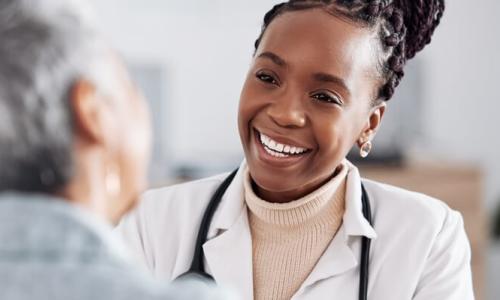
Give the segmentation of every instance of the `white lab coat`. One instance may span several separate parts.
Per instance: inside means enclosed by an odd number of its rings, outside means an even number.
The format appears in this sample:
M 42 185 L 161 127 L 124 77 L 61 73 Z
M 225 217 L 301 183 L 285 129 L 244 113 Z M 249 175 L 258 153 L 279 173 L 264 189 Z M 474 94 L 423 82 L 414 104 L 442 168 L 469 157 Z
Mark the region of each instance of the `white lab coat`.
M 470 246 L 465 233 L 461 215 L 440 201 L 424 195 L 363 179 L 370 200 L 374 226 L 370 226 L 362 214 L 360 179 L 358 169 L 349 163 L 349 171 L 346 186 L 346 209 L 341 227 L 311 273 L 292 299 L 329 299 L 358 300 L 359 272 L 359 260 L 361 248 L 361 235 L 371 239 L 368 300 L 474 300 L 470 266 Z M 206 179 L 147 192 L 138 208 L 122 220 L 117 230 L 131 246 L 140 260 L 156 277 L 172 280 L 189 269 L 202 216 L 213 193 L 227 174 Z M 252 243 L 247 214 L 247 209 L 243 197 L 242 167 L 226 191 L 211 224 L 208 241 L 204 245 L 206 269 L 220 285 L 238 290 L 243 299 L 253 299 L 252 256 Z

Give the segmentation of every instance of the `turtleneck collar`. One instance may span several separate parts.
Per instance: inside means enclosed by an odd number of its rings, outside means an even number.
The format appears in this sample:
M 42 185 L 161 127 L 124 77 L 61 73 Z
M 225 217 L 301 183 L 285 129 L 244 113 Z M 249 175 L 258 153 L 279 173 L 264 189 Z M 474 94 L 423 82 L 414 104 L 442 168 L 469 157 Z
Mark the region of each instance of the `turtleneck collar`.
M 294 200 L 287 203 L 274 203 L 268 202 L 258 197 L 253 190 L 252 185 L 252 180 L 248 169 L 245 165 L 244 176 L 244 190 L 246 203 L 252 214 L 264 222 L 272 225 L 289 227 L 299 225 L 307 222 L 312 218 L 316 216 L 330 203 L 333 210 L 337 212 L 343 212 L 344 206 L 344 192 L 339 190 L 346 185 L 344 185 L 348 169 L 347 165 L 343 161 L 336 175 L 320 187 L 311 193 L 299 199 Z M 328 218 L 324 221 L 329 222 Z

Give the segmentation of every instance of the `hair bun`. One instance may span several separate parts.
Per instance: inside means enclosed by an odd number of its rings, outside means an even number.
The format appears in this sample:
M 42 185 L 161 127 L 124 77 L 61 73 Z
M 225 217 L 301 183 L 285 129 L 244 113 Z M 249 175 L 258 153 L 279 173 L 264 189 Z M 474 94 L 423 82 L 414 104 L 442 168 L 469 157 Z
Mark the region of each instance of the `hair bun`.
M 394 0 L 393 5 L 403 13 L 404 24 L 406 28 L 406 58 L 409 59 L 415 56 L 415 54 L 423 49 L 426 45 L 430 43 L 432 35 L 435 29 L 439 24 L 445 8 L 444 0 Z
M 381 4 L 380 0 L 374 0 L 370 2 L 368 6 L 368 15 L 371 16 L 375 16 L 379 14 L 382 8 L 381 9 Z

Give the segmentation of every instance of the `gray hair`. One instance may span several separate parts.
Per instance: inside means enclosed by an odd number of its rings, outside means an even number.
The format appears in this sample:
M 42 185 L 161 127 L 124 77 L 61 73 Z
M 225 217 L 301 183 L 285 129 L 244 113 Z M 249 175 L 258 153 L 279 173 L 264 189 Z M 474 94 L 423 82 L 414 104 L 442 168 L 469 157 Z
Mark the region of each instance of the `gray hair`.
M 41 192 L 54 192 L 63 187 L 71 180 L 74 170 L 72 153 L 74 133 L 71 108 L 68 99 L 72 86 L 77 79 L 84 78 L 92 82 L 105 93 L 113 91 L 113 73 L 109 57 L 111 50 L 93 27 L 89 12 L 80 2 L 67 0 L 0 0 L 0 191 L 9 190 Z

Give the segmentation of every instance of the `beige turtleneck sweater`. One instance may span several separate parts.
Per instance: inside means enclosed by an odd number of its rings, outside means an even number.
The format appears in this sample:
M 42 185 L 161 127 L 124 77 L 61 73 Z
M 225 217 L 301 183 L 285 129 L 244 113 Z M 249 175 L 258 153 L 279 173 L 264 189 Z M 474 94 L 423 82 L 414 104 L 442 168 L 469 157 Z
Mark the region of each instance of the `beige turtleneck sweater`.
M 344 163 L 340 170 L 334 178 L 312 193 L 300 199 L 287 203 L 269 203 L 257 197 L 252 188 L 251 179 L 247 168 L 245 172 L 244 188 L 245 198 L 249 213 L 249 222 L 252 236 L 253 254 L 254 299 L 289 299 L 294 295 L 311 272 L 340 227 L 345 207 L 345 180 L 348 168 Z

